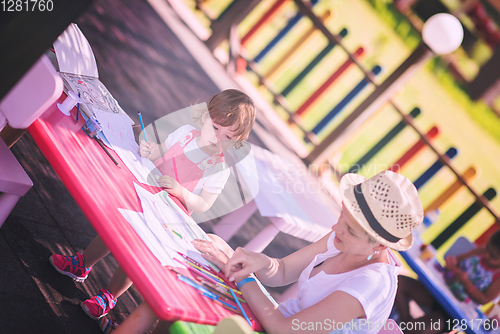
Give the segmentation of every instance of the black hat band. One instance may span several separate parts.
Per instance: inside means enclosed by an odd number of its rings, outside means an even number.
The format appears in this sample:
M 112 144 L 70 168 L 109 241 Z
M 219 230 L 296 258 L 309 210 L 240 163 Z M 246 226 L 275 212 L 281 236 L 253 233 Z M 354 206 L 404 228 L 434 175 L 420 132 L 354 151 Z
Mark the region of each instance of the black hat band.
M 369 224 L 372 229 L 380 236 L 386 240 L 393 243 L 397 242 L 402 239 L 391 234 L 383 228 L 374 216 L 367 203 L 364 196 L 363 196 L 361 188 L 361 184 L 358 184 L 353 188 L 355 197 L 362 212 Z

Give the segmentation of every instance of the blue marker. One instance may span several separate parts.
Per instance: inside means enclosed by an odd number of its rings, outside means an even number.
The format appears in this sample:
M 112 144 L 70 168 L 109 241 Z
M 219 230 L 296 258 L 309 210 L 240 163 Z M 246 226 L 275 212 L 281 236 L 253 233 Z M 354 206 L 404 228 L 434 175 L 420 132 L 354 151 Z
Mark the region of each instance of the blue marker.
M 140 111 L 138 111 L 138 114 L 139 118 L 143 133 L 145 141 L 148 142 L 147 139 L 145 130 L 143 122 L 142 116 Z
M 245 312 L 240 303 L 238 299 L 232 289 L 230 289 L 230 291 L 236 303 L 242 314 L 248 323 L 251 328 L 252 326 L 252 324 Z
M 201 292 L 205 297 L 215 300 L 233 309 L 237 310 L 235 307 L 223 301 L 215 294 L 211 292 L 211 291 L 200 285 L 188 278 L 180 274 L 177 274 L 177 278 L 181 281 L 187 284 Z
M 213 296 L 215 296 L 214 298 L 218 297 L 218 296 L 212 293 L 212 292 L 200 285 L 188 278 L 180 274 L 178 274 L 177 277 L 179 280 L 202 292 L 203 293 Z
M 229 304 L 221 300 L 217 295 L 211 295 L 201 292 L 202 295 L 206 297 L 222 304 L 233 310 L 237 311 L 237 308 L 232 305 Z M 215 298 L 213 297 L 215 296 Z

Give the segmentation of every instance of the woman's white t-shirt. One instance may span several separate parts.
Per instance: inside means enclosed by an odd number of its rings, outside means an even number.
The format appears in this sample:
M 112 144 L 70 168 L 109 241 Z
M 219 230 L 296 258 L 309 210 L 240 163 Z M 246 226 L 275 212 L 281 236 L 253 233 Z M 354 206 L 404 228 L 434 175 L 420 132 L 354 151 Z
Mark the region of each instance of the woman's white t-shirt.
M 398 275 L 401 266 L 400 262 L 390 250 L 389 252 L 390 264 L 384 263 L 375 263 L 344 273 L 330 275 L 322 271 L 309 278 L 312 269 L 318 264 L 338 254 L 339 250 L 335 248 L 333 241 L 335 235 L 333 231 L 328 240 L 326 253 L 317 255 L 303 271 L 298 279 L 299 291 L 296 299 L 292 298 L 280 304 L 278 308 L 286 318 L 317 303 L 335 291 L 342 291 L 349 294 L 358 300 L 362 306 L 366 315 L 366 319 L 356 319 L 344 325 L 338 333 L 375 334 L 379 332 L 391 313 L 397 289 Z M 340 329 L 333 326 L 338 324 L 333 323 L 333 319 L 324 319 L 323 324 L 323 329 Z
M 230 175 L 230 171 L 225 163 L 222 169 L 221 167 L 219 172 L 212 173 L 208 176 L 205 176 L 200 179 L 192 193 L 199 195 L 202 189 L 208 192 L 217 194 L 221 193 Z M 183 147 L 183 151 L 187 158 L 194 163 L 199 163 L 210 157 L 210 156 L 203 152 L 194 139 L 189 142 L 188 144 Z M 190 125 L 184 125 L 168 135 L 167 139 L 165 141 L 166 149 L 169 150 L 174 144 L 179 142 L 182 139 L 191 131 L 197 129 Z

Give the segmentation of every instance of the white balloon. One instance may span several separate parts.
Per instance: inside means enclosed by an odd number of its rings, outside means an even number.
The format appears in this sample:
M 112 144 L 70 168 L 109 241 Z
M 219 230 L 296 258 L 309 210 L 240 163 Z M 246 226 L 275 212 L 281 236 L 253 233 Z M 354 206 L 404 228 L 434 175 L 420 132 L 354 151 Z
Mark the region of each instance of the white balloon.
M 423 26 L 422 35 L 424 41 L 431 49 L 435 54 L 447 54 L 456 50 L 462 42 L 464 33 L 460 21 L 453 15 L 445 13 L 440 13 L 434 15 L 427 20 Z

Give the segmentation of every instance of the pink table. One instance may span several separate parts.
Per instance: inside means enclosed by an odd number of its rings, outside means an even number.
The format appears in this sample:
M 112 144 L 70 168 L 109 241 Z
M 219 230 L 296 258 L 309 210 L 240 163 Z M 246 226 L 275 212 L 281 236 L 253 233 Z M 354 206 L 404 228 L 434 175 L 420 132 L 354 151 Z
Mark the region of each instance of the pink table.
M 142 212 L 141 204 L 134 188 L 134 183 L 139 183 L 114 152 L 110 150 L 111 154 L 120 164 L 121 169 L 116 166 L 95 141 L 90 139 L 81 129 L 83 123 L 81 119 L 77 125 L 74 120 L 76 109 L 72 109 L 72 117 L 63 116 L 54 103 L 43 116 L 32 124 L 28 130 L 35 141 L 88 219 L 147 302 L 161 319 L 168 321 L 180 320 L 215 325 L 223 318 L 234 314 L 199 294 L 196 290 L 181 282 L 168 270 L 164 268 L 117 209 L 121 208 Z M 151 193 L 160 192 L 160 188 L 140 184 Z M 255 330 L 262 330 L 260 324 L 253 320 Z M 250 317 L 255 318 L 246 305 L 245 307 Z M 65 97 L 63 93 L 58 102 L 62 103 Z M 173 199 L 182 207 L 176 198 Z

